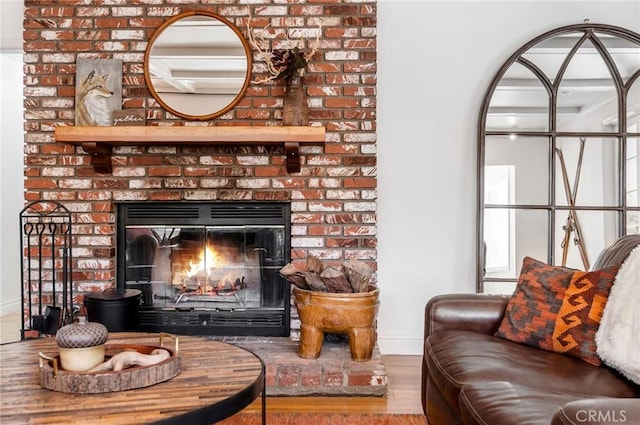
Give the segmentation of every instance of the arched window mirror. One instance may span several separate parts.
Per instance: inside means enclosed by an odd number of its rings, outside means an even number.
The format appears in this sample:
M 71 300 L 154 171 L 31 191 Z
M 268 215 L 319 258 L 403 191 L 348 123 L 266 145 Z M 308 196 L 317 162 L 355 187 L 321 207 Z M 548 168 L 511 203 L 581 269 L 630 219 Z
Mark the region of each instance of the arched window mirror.
M 479 292 L 511 294 L 517 281 L 523 258 L 529 256 L 554 264 L 585 270 L 589 269 L 602 249 L 622 235 L 640 232 L 640 34 L 620 27 L 587 23 L 558 28 L 541 35 L 521 47 L 501 67 L 488 89 L 479 117 L 478 240 L 477 282 Z

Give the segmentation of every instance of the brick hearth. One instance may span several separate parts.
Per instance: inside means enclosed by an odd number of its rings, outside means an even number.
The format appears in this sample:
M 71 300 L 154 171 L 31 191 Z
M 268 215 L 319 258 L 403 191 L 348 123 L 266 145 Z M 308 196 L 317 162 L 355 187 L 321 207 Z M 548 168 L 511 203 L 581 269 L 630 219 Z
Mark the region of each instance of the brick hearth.
M 210 337 L 245 348 L 262 358 L 266 367 L 266 396 L 309 396 L 314 395 L 337 396 L 384 396 L 387 391 L 387 378 L 382 357 L 376 344 L 371 360 L 364 362 L 356 362 L 351 359 L 348 343 L 344 341 L 333 342 L 325 340 L 320 358 L 311 360 L 298 357 L 297 352 L 298 343 L 286 337 Z

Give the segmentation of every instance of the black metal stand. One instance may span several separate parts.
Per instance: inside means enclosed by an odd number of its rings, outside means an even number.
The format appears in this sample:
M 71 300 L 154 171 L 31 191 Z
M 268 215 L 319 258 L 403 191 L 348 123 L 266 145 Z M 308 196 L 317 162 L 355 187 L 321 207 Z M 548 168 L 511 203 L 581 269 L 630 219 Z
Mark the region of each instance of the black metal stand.
M 71 247 L 72 224 L 70 211 L 57 201 L 35 201 L 26 205 L 20 214 L 21 248 L 22 265 L 21 270 L 21 295 L 23 312 L 22 316 L 21 339 L 36 338 L 42 335 L 54 335 L 61 326 L 72 322 L 73 318 L 72 256 Z

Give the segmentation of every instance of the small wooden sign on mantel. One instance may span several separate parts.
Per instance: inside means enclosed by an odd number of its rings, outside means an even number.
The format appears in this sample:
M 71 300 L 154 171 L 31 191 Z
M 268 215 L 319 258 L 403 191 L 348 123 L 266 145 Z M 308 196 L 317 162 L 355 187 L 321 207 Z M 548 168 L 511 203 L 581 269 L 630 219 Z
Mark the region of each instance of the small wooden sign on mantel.
M 146 125 L 146 117 L 144 109 L 127 109 L 123 110 L 113 110 L 113 126 L 142 126 Z

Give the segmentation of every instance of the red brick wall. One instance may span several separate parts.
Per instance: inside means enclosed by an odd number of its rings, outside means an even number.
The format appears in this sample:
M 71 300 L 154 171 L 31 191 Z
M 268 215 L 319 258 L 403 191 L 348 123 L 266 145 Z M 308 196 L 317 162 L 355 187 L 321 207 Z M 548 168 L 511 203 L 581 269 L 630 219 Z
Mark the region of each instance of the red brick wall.
M 75 64 L 78 58 L 118 58 L 123 60 L 123 108 L 145 108 L 148 125 L 280 125 L 283 88 L 282 84 L 251 84 L 246 95 L 234 109 L 219 118 L 204 122 L 189 122 L 167 115 L 144 86 L 143 61 L 148 39 L 165 20 L 181 12 L 193 9 L 213 11 L 234 23 L 245 33 L 249 7 L 239 0 L 142 0 L 116 1 L 26 0 L 24 31 L 26 145 L 25 200 L 58 200 L 74 212 L 74 281 L 77 291 L 99 290 L 115 284 L 114 200 L 290 200 L 292 204 L 292 258 L 301 262 L 310 254 L 334 263 L 347 259 L 361 259 L 376 267 L 376 2 L 343 3 L 338 1 L 304 0 L 273 4 L 270 0 L 251 2 L 251 26 L 261 29 L 268 24 L 278 33 L 299 29 L 313 30 L 322 22 L 319 50 L 308 66 L 306 81 L 311 123 L 327 127 L 326 146 L 301 146 L 301 173 L 286 174 L 284 150 L 278 147 L 197 147 L 179 146 L 145 147 L 132 146 L 113 149 L 113 175 L 95 173 L 83 148 L 54 142 L 54 126 L 74 124 Z M 262 68 L 254 56 L 254 79 Z

